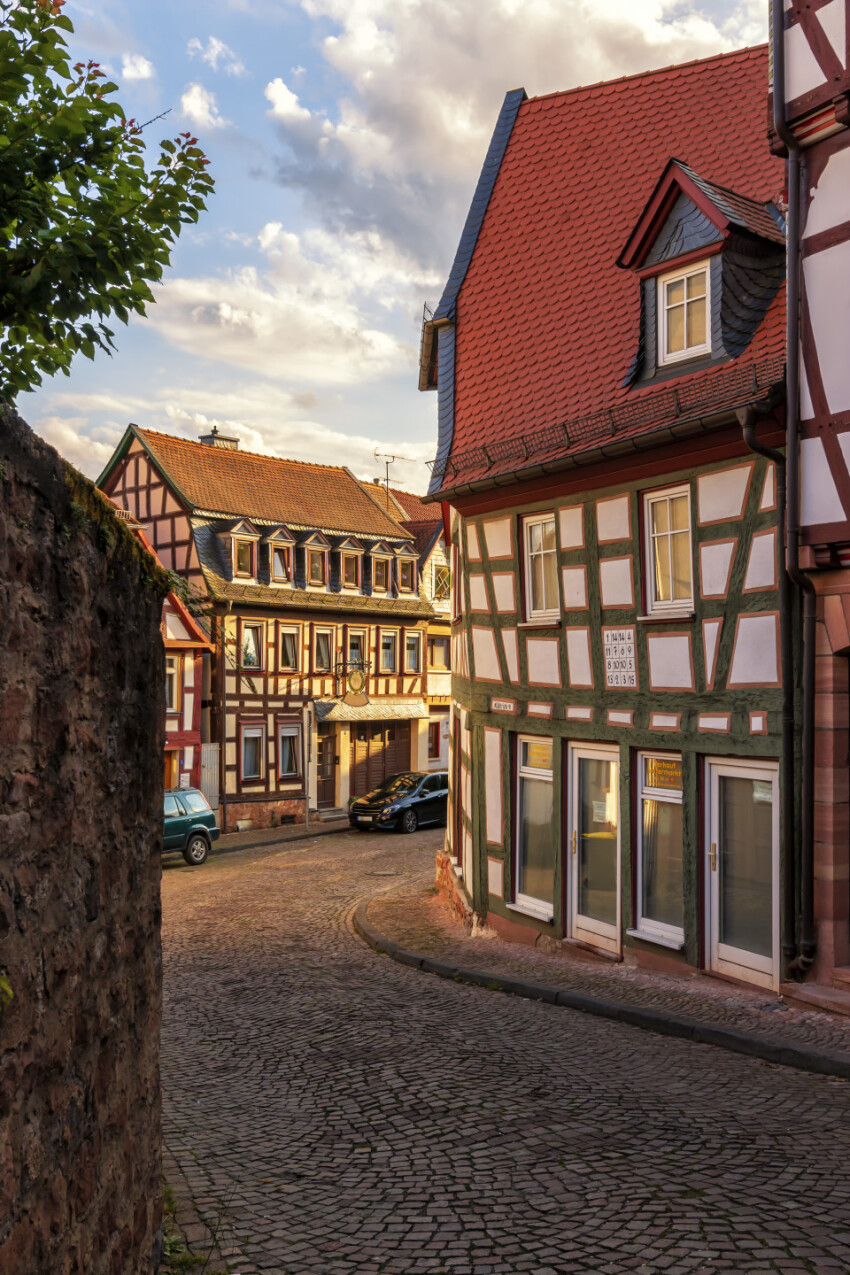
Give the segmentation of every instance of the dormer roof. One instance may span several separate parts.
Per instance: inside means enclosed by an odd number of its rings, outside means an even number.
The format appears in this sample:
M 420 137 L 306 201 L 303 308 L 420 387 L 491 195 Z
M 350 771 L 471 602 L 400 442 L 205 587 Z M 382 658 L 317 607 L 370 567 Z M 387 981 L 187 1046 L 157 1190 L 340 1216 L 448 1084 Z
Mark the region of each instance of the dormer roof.
M 616 263 L 626 269 L 641 269 L 677 200 L 684 195 L 715 228 L 721 241 L 737 230 L 784 246 L 785 238 L 780 215 L 770 202 L 764 203 L 704 179 L 683 161 L 671 159 L 666 165 L 631 234 Z
M 354 536 L 349 536 L 340 539 L 336 542 L 336 546 L 339 550 L 351 553 L 362 553 L 366 550 L 364 544 Z
M 296 538 L 288 528 L 284 525 L 280 525 L 274 528 L 266 529 L 263 540 L 271 544 L 280 544 L 291 545 L 296 543 Z
M 219 522 L 217 528 L 219 535 L 227 535 L 246 539 L 250 538 L 258 540 L 262 538 L 262 534 L 249 519 L 241 518 Z
M 370 553 L 374 556 L 386 556 L 390 557 L 394 556 L 394 548 L 385 541 L 381 540 L 373 544 L 370 548 Z
M 299 538 L 299 543 L 305 547 L 319 549 L 328 550 L 332 547 L 329 539 L 319 530 L 315 530 Z

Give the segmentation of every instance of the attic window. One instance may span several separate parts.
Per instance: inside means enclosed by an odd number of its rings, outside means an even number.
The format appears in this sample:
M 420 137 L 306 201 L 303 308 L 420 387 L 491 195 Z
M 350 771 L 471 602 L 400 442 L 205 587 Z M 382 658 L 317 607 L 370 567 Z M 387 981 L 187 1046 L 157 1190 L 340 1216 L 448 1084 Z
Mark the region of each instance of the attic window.
M 412 560 L 401 560 L 399 563 L 399 592 L 412 593 L 414 589 L 414 564 Z
M 324 550 L 314 550 L 312 549 L 308 551 L 308 584 L 313 587 L 324 587 L 326 583 L 326 554 Z
M 709 266 L 706 260 L 694 266 L 661 276 L 658 281 L 659 347 L 659 363 L 668 364 L 711 352 L 710 327 L 710 306 L 708 286 Z
M 236 576 L 253 577 L 254 573 L 253 562 L 253 541 L 237 539 L 235 543 L 235 572 Z
M 274 546 L 272 552 L 272 578 L 275 582 L 282 583 L 288 583 L 290 578 L 289 567 L 289 551 L 286 547 L 280 546 Z
M 376 557 L 374 560 L 374 572 L 373 587 L 375 591 L 386 593 L 389 589 L 390 567 L 389 559 Z
M 343 569 L 343 583 L 345 588 L 359 588 L 360 582 L 359 576 L 360 570 L 360 559 L 359 555 L 351 553 L 343 553 L 342 557 Z

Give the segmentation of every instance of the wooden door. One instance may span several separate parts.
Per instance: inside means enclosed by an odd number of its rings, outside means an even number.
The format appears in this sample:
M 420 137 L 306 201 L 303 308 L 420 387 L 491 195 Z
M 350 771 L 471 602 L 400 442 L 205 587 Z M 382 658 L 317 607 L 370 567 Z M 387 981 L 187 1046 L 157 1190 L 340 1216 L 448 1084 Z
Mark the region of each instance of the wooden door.
M 178 752 L 173 750 L 164 751 L 164 785 L 165 789 L 177 788 L 179 783 L 178 776 Z
M 359 723 L 351 727 L 350 764 L 350 782 L 352 795 L 359 796 L 364 796 L 368 790 L 368 755 L 369 723 Z
M 319 726 L 317 763 L 318 777 L 317 805 L 321 809 L 334 808 L 336 795 L 336 760 L 335 756 L 336 738 L 333 727 Z

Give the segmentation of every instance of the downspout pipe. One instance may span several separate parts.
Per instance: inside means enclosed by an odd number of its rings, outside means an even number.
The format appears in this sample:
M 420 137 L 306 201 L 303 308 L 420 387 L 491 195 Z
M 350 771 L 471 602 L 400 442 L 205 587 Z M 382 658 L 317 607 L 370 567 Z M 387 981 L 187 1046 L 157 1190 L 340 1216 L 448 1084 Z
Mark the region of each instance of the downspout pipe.
M 779 574 L 780 654 L 782 685 L 782 764 L 781 809 L 782 908 L 783 955 L 785 968 L 789 968 L 797 955 L 796 930 L 797 926 L 795 806 L 795 743 L 792 584 L 784 565 Z M 759 410 L 754 404 L 737 412 L 744 440 L 749 449 L 773 462 L 775 467 L 777 522 L 780 530 L 785 527 L 786 507 L 786 458 L 782 452 L 759 441 L 755 431 Z
M 799 145 L 785 119 L 784 0 L 771 0 L 771 29 L 773 72 L 773 129 L 788 151 L 787 278 L 786 315 L 786 471 L 787 493 L 786 532 L 786 573 L 803 594 L 802 716 L 801 735 L 802 756 L 799 876 L 800 904 L 800 931 L 797 955 L 790 963 L 790 974 L 802 979 L 813 964 L 817 948 L 814 920 L 814 712 L 816 597 L 812 580 L 800 569 L 799 385 L 800 317 L 800 254 L 802 165 Z

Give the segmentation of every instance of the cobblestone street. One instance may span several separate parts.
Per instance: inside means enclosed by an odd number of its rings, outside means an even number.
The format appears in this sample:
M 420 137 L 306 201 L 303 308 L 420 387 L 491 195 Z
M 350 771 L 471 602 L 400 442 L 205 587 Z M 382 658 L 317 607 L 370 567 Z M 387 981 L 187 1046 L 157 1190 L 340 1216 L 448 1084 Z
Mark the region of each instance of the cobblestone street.
M 783 1068 L 548 1005 L 437 979 L 373 953 L 353 932 L 350 918 L 357 902 L 410 880 L 430 886 L 442 829 L 407 837 L 350 834 L 214 855 L 201 870 L 166 861 L 163 879 L 165 994 L 163 1069 L 165 1134 L 168 1150 L 203 1222 L 214 1231 L 232 1272 L 431 1275 L 587 1272 L 846 1272 L 850 1267 L 850 1087 L 843 1081 Z

